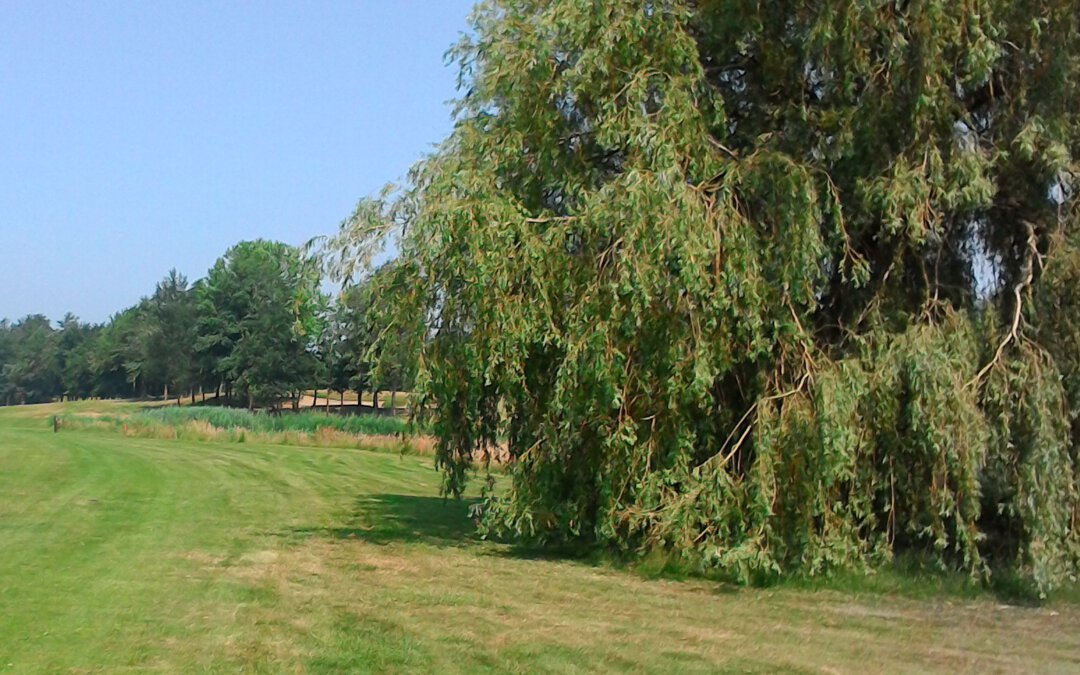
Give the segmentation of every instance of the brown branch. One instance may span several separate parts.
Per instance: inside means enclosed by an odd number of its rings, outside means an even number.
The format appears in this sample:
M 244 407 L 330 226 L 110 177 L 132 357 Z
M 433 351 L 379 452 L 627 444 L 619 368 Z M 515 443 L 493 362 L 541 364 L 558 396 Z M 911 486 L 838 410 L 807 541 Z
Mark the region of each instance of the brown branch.
M 1015 299 L 1014 313 L 1010 329 L 997 348 L 994 356 L 964 387 L 970 387 L 976 384 L 999 362 L 1006 347 L 1011 343 L 1020 341 L 1018 333 L 1021 319 L 1022 307 L 1022 292 L 1033 283 L 1035 261 L 1039 258 L 1037 237 L 1032 223 L 1025 221 L 1024 223 L 1028 231 L 1027 243 L 1028 247 L 1028 254 L 1022 269 L 1023 277 L 1013 288 Z
M 711 144 L 725 153 L 735 161 L 740 161 L 739 156 L 732 150 L 723 144 L 718 141 L 710 135 L 708 139 Z
M 577 216 L 555 216 L 551 217 L 533 217 L 525 218 L 523 222 L 532 223 L 544 223 L 558 221 L 571 221 L 577 219 Z
M 810 376 L 810 372 L 806 371 L 803 375 L 798 384 L 794 389 L 760 399 L 752 405 L 734 427 L 725 441 L 721 453 L 733 437 L 736 431 L 763 404 L 787 398 L 801 392 Z M 720 463 L 721 467 L 727 464 L 740 448 L 753 428 L 753 424 L 747 424 L 739 439 L 727 454 L 723 456 Z M 720 456 L 719 452 L 699 465 L 699 469 L 705 466 Z
M 799 331 L 806 340 L 801 346 L 804 354 L 804 358 L 810 368 L 816 367 L 816 363 L 811 354 L 810 349 L 806 342 L 813 343 L 812 337 L 803 326 L 791 301 L 790 296 L 786 296 L 785 299 L 795 323 Z

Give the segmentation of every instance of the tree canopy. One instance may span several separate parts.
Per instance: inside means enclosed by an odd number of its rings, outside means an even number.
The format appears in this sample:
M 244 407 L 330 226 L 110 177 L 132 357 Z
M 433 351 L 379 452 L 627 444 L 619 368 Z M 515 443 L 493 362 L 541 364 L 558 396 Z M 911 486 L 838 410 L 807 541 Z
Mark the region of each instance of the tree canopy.
M 31 315 L 11 326 L 2 326 L 4 334 L 0 343 L 0 372 L 0 385 L 7 403 L 36 403 L 50 401 L 61 385 L 61 365 L 53 328 L 47 318 L 41 315 Z
M 58 398 L 121 397 L 196 397 L 198 391 L 224 393 L 224 401 L 273 408 L 290 399 L 296 405 L 302 392 L 330 382 L 334 390 L 374 388 L 400 389 L 410 384 L 413 354 L 400 351 L 385 358 L 382 370 L 375 377 L 369 362 L 376 357 L 374 338 L 383 332 L 367 308 L 376 301 L 370 284 L 353 289 L 333 304 L 320 290 L 321 272 L 315 260 L 300 249 L 276 242 L 256 241 L 237 244 L 218 260 L 205 278 L 191 284 L 176 269 L 169 272 L 149 295 L 101 325 L 85 324 L 69 313 L 56 326 L 44 316 L 34 314 L 14 323 L 0 320 L 0 405 L 47 402 Z
M 318 267 L 295 248 L 277 242 L 257 241 L 237 243 L 211 269 L 198 291 L 201 314 L 198 350 L 219 355 L 216 368 L 219 374 L 237 387 L 250 406 L 297 398 L 302 391 L 314 382 L 317 363 L 314 348 L 322 329 L 320 322 L 325 299 L 319 289 L 320 275 Z
M 416 167 L 406 194 L 347 227 L 356 243 L 401 223 L 400 261 L 383 288 L 398 290 L 390 321 L 410 334 L 449 492 L 460 494 L 479 455 L 504 446 L 514 461 L 509 493 L 489 498 L 483 528 L 541 541 L 587 541 L 627 551 L 664 550 L 743 579 L 877 564 L 903 552 L 984 578 L 996 569 L 1021 573 L 1045 588 L 1078 570 L 1078 274 L 1080 143 L 1080 15 L 1073 0 L 827 2 L 499 0 L 479 4 L 471 33 L 454 49 L 463 82 L 455 130 L 432 157 Z

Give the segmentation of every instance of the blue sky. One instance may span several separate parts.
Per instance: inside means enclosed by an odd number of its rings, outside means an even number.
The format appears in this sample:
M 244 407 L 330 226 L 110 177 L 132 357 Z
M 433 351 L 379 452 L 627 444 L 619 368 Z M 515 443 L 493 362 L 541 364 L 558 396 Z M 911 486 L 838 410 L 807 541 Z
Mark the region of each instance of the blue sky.
M 102 321 L 150 292 L 172 266 L 193 280 L 203 276 L 214 260 L 236 241 L 261 237 L 299 244 L 316 235 L 331 233 L 360 197 L 376 193 L 385 182 L 397 180 L 451 130 L 449 100 L 455 96 L 456 68 L 445 64 L 444 53 L 466 28 L 472 0 L 371 0 L 356 2 L 55 2 L 8 0 L 0 4 L 0 319 L 41 312 L 56 320 L 70 310 L 85 320 Z

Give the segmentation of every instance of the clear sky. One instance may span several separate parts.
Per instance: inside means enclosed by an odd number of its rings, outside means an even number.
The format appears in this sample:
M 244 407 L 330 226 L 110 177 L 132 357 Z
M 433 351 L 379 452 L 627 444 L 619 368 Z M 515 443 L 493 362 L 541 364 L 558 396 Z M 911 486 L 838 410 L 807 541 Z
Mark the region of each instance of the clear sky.
M 6 0 L 0 4 L 0 319 L 41 312 L 56 320 L 69 310 L 85 320 L 101 321 L 153 291 L 154 286 L 173 266 L 194 281 L 234 242 L 261 237 L 297 244 L 334 230 L 360 197 L 376 193 L 385 182 L 397 180 L 452 129 L 448 101 L 455 96 L 456 69 L 444 62 L 444 53 L 466 28 L 472 0 L 376 0 L 329 2 L 208 2 L 185 0 L 143 2 Z

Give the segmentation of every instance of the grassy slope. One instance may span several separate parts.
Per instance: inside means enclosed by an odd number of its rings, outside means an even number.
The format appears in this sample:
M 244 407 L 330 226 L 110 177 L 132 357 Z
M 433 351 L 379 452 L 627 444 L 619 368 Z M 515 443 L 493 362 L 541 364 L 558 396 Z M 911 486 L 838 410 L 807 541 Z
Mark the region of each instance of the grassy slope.
M 90 432 L 50 433 L 44 420 L 55 408 L 0 409 L 0 672 L 189 671 L 341 672 L 410 670 L 461 671 L 711 671 L 719 669 L 775 671 L 1080 670 L 1080 609 L 1069 604 L 1037 609 L 1001 606 L 989 599 L 918 600 L 899 596 L 792 589 L 738 590 L 705 582 L 652 581 L 606 567 L 518 556 L 503 546 L 472 540 L 465 505 L 436 498 L 438 478 L 427 459 L 351 450 L 147 440 Z

